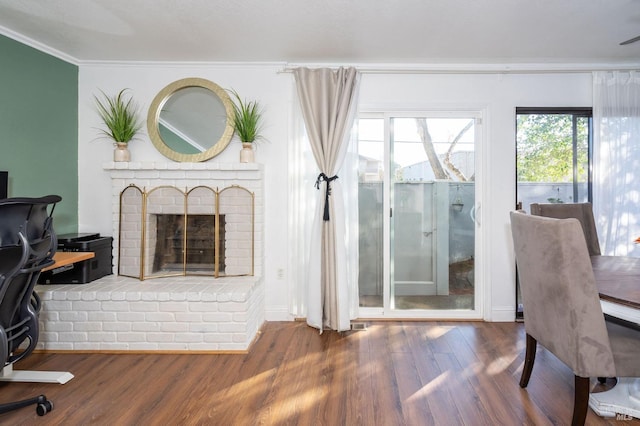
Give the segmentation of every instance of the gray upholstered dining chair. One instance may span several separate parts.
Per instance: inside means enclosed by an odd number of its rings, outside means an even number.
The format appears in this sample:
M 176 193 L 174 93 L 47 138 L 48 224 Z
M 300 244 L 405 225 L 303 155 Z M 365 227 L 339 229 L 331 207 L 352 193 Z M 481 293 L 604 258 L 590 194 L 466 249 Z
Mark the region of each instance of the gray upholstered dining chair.
M 584 233 L 590 255 L 600 255 L 601 253 L 593 212 L 593 208 L 591 203 L 586 202 L 582 203 L 534 203 L 530 205 L 530 214 L 560 219 L 575 218 L 580 222 Z
M 605 321 L 601 306 L 588 250 L 579 221 L 575 219 L 556 219 L 531 215 L 521 212 L 511 212 L 511 227 L 524 307 L 526 340 L 525 362 L 520 382 L 521 387 L 526 387 L 531 376 L 538 342 L 573 370 L 575 378 L 575 389 L 572 425 L 583 425 L 586 418 L 589 398 L 590 377 L 640 377 L 640 331 L 612 322 Z

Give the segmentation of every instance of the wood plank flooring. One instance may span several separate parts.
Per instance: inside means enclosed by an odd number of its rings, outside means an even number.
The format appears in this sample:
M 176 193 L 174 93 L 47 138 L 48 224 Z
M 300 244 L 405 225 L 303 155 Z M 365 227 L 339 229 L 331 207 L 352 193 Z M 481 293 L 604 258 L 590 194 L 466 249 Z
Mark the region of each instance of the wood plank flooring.
M 531 381 L 525 391 L 518 386 L 524 354 L 524 326 L 519 323 L 447 322 L 370 322 L 366 330 L 341 333 L 327 331 L 322 334 L 300 322 L 268 322 L 248 354 L 232 355 L 110 354 L 71 354 L 37 353 L 16 365 L 16 369 L 57 370 L 71 371 L 76 377 L 66 384 L 0 383 L 0 402 L 25 398 L 43 393 L 54 402 L 54 411 L 39 418 L 33 406 L 0 416 L 1 425 L 348 425 L 562 425 L 570 423 L 573 400 L 573 374 L 547 350 L 539 349 Z M 640 421 L 621 421 L 600 418 L 590 410 L 586 425 L 639 425 Z

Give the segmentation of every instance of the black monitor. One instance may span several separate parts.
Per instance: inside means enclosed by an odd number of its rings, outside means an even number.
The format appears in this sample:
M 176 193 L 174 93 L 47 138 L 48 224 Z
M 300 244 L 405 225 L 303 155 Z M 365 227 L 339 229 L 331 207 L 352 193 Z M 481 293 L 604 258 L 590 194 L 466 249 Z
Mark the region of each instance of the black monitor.
M 3 199 L 8 197 L 8 172 L 6 171 L 0 171 L 0 199 Z

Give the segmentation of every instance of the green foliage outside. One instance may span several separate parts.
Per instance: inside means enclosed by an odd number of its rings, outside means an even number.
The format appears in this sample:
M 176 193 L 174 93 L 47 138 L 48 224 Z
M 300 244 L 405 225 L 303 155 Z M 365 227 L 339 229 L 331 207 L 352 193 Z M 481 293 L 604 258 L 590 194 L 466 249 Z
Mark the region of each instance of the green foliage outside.
M 572 116 L 567 114 L 518 114 L 517 119 L 517 181 L 522 182 L 573 182 L 573 129 Z M 588 122 L 586 118 L 579 117 L 577 129 L 577 158 L 578 182 L 586 182 L 588 177 Z

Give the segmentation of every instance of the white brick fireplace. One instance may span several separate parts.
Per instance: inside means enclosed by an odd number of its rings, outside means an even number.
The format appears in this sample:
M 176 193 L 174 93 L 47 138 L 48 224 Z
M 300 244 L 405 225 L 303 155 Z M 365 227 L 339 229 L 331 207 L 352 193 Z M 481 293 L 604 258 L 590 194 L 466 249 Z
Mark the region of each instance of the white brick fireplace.
M 52 350 L 177 351 L 242 351 L 248 349 L 264 320 L 263 248 L 264 244 L 263 181 L 263 170 L 261 165 L 250 163 L 239 164 L 199 163 L 165 163 L 124 162 L 103 164 L 104 170 L 110 174 L 112 185 L 112 197 L 114 275 L 104 277 L 87 284 L 39 285 L 36 289 L 43 301 L 39 348 Z M 254 194 L 254 275 L 238 277 L 188 276 L 154 278 L 142 281 L 137 279 L 118 275 L 120 195 L 125 188 L 132 184 L 146 191 L 162 186 L 168 186 L 188 190 L 202 185 L 217 190 L 236 185 L 245 188 Z

